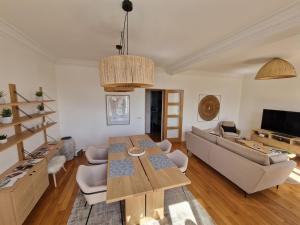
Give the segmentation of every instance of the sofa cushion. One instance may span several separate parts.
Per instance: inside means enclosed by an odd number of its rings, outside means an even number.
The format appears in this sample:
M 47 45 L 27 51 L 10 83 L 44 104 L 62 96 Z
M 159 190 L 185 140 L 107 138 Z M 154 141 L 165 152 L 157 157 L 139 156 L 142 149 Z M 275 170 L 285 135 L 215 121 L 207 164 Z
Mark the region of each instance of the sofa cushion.
M 224 121 L 220 124 L 223 126 L 230 127 L 235 127 L 235 123 L 232 121 Z
M 217 140 L 217 144 L 233 152 L 250 160 L 259 164 L 264 165 L 270 165 L 270 160 L 268 155 L 264 154 L 247 147 L 234 142 L 223 138 L 218 137 Z
M 239 137 L 239 134 L 231 132 L 224 132 L 224 134 L 223 135 L 227 137 Z
M 213 143 L 217 143 L 217 136 L 215 135 L 209 134 L 207 131 L 199 129 L 199 128 L 193 126 L 192 129 L 192 133 L 209 141 Z
M 289 158 L 287 153 L 281 153 L 279 154 L 271 155 L 270 158 L 270 163 L 273 164 L 279 163 L 281 162 L 288 161 L 289 159 Z
M 228 133 L 226 132 L 231 133 L 237 133 L 237 130 L 235 126 L 226 126 L 222 125 L 222 127 L 225 133 Z

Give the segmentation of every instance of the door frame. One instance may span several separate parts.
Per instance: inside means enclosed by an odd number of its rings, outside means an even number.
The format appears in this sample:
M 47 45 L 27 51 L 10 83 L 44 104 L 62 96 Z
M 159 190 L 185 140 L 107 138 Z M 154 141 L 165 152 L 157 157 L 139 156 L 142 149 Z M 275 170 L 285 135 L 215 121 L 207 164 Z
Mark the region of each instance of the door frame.
M 162 114 L 161 139 L 167 139 L 172 142 L 181 142 L 182 140 L 182 133 L 183 115 L 184 95 L 184 90 L 180 89 L 168 89 L 150 88 L 145 88 L 145 94 L 147 90 L 148 91 L 162 91 L 162 100 L 163 98 L 162 105 Z M 168 109 L 168 93 L 180 93 L 180 99 L 179 108 L 180 106 L 179 115 L 177 116 L 169 116 L 167 115 Z M 169 127 L 169 129 L 178 129 L 178 134 L 179 132 L 178 138 L 167 138 L 167 129 L 168 131 L 167 122 L 168 117 L 178 117 L 179 121 L 179 126 L 177 127 Z M 145 132 L 146 130 L 146 118 L 145 120 Z M 146 113 L 146 103 L 145 105 L 145 115 Z M 146 98 L 146 93 L 145 95 L 145 100 Z
M 164 89 L 164 106 L 163 113 L 164 117 L 163 122 L 164 120 L 163 131 L 163 138 L 166 139 L 167 139 L 172 142 L 181 142 L 182 140 L 182 130 L 183 114 L 184 94 L 184 90 L 178 89 Z M 168 103 L 168 93 L 180 93 L 180 100 L 179 104 L 175 103 Z M 168 109 L 168 105 L 179 105 L 179 115 L 177 116 L 168 116 Z M 168 117 L 174 117 L 178 118 L 179 122 L 178 120 L 179 124 L 178 127 L 167 127 L 167 125 Z M 178 129 L 178 138 L 167 138 L 167 130 L 170 129 Z

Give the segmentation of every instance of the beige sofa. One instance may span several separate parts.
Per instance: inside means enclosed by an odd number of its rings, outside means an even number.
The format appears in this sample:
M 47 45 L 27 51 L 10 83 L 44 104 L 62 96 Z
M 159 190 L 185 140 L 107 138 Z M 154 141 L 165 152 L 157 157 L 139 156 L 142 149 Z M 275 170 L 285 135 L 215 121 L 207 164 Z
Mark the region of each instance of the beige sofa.
M 296 162 L 288 160 L 287 154 L 284 154 L 270 156 L 251 149 L 231 141 L 211 134 L 198 128 L 193 127 L 191 132 L 186 132 L 186 142 L 188 151 L 196 156 L 212 167 L 238 186 L 248 194 L 254 193 L 265 189 L 279 185 L 285 182 L 289 175 L 296 166 Z

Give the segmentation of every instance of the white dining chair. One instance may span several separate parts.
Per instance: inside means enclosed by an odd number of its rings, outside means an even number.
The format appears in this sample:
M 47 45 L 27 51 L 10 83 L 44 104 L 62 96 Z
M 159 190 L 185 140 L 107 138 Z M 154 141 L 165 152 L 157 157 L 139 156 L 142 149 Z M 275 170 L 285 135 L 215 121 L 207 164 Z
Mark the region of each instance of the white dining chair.
M 179 150 L 176 150 L 172 152 L 167 154 L 167 156 L 178 168 L 182 173 L 185 173 L 187 169 L 188 163 L 188 158 L 183 152 Z
M 107 164 L 103 164 L 99 165 L 95 165 L 91 166 L 80 165 L 77 171 L 76 178 L 77 183 L 82 193 L 86 200 L 86 204 L 90 204 L 90 208 L 87 219 L 85 224 L 87 224 L 93 207 L 95 204 L 100 203 L 104 201 L 106 201 L 107 183 Z
M 172 143 L 168 140 L 166 139 L 164 140 L 156 143 L 161 150 L 165 153 L 166 153 L 166 154 L 170 152 L 172 147 Z
M 85 154 L 86 158 L 89 163 L 89 164 L 96 165 L 100 164 L 107 163 L 108 155 L 108 148 L 102 147 L 90 146 L 86 149 Z

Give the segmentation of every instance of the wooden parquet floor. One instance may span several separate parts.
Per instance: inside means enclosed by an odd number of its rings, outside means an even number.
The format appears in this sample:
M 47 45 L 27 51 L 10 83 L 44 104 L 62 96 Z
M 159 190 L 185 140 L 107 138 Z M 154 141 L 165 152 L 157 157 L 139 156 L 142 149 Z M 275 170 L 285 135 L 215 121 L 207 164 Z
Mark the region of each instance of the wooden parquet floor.
M 245 198 L 242 190 L 228 180 L 196 157 L 193 156 L 189 158 L 189 166 L 186 174 L 191 179 L 192 183 L 188 188 L 205 208 L 218 225 L 229 224 L 244 225 L 249 224 L 261 225 L 270 224 L 275 225 L 280 224 L 300 225 L 300 185 L 284 184 L 280 186 L 278 190 L 274 187 L 251 195 Z M 80 156 L 66 164 L 67 172 L 61 171 L 57 174 L 58 188 L 54 189 L 51 178 L 51 184 L 43 196 L 25 222 L 24 225 L 65 225 L 70 214 L 78 189 L 75 178 L 77 167 L 81 164 L 86 163 L 83 153 Z M 177 143 L 172 146 L 185 152 L 187 152 L 184 143 Z M 298 160 L 298 168 L 300 168 L 300 160 Z

